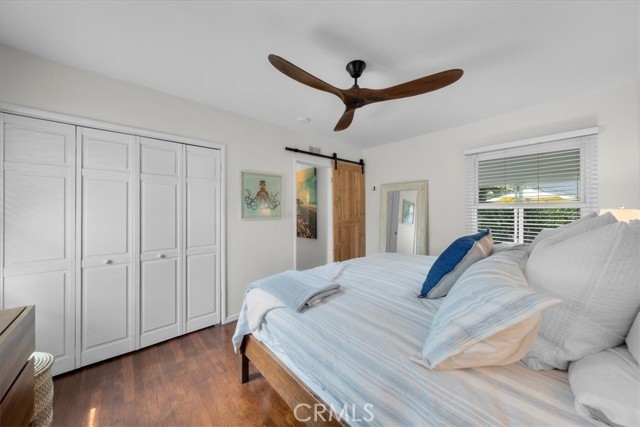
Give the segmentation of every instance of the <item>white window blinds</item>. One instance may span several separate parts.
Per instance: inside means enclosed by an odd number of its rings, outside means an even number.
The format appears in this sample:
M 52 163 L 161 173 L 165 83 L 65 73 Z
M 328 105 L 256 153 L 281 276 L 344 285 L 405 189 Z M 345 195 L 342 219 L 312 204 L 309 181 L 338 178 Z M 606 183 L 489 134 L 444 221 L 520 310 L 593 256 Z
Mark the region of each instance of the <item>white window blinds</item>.
M 543 228 L 554 228 L 597 210 L 597 135 L 594 129 L 579 131 L 498 146 L 467 152 L 467 225 L 470 233 L 490 228 L 496 242 L 512 242 L 529 243 Z

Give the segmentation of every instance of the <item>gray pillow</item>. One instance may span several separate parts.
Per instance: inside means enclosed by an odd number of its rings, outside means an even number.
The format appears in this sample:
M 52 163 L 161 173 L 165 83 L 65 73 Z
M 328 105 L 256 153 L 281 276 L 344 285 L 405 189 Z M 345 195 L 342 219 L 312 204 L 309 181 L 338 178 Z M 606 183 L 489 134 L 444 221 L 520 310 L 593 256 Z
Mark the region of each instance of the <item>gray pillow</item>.
M 534 290 L 560 299 L 564 302 L 542 312 L 540 331 L 533 345 L 523 360 L 532 369 L 567 369 L 569 362 L 623 343 L 626 335 L 640 307 L 640 269 L 638 261 L 640 257 L 640 235 L 632 231 L 627 223 L 617 222 L 566 238 L 561 235 L 542 241 L 531 254 L 526 264 L 526 276 Z

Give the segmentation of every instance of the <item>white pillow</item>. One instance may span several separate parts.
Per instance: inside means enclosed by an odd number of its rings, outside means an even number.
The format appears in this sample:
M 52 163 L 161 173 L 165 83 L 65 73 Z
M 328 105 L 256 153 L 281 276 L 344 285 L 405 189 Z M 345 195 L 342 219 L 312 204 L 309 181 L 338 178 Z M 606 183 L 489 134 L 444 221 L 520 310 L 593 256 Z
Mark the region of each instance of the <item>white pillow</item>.
M 640 311 L 635 319 L 635 320 L 630 329 L 625 340 L 628 348 L 631 353 L 637 362 L 640 363 Z M 640 220 L 629 220 L 629 225 L 636 233 L 640 234 Z
M 602 215 L 598 215 L 594 212 L 586 216 L 557 228 L 553 229 L 543 229 L 530 244 L 529 251 L 531 253 L 539 243 L 550 238 L 557 239 L 564 239 L 604 226 L 617 222 L 615 216 L 609 212 L 607 212 Z
M 634 358 L 637 363 L 640 363 L 640 311 L 634 321 L 625 339 L 628 349 Z
M 612 426 L 636 427 L 640 425 L 640 368 L 626 348 L 622 347 L 616 347 L 586 357 L 574 362 L 569 365 L 569 382 L 575 397 L 575 409 L 578 414 L 592 421 L 596 420 Z
M 538 329 L 541 310 L 561 301 L 533 292 L 530 288 L 519 264 L 520 260 L 528 254 L 524 251 L 512 250 L 498 253 L 475 263 L 466 270 L 450 291 L 437 311 L 421 354 L 410 359 L 431 369 L 452 369 L 509 364 L 518 361 L 525 353 L 533 341 Z
M 623 343 L 624 339 L 640 307 L 640 287 L 638 281 L 640 274 L 640 235 L 631 231 L 628 224 L 621 222 L 615 223 L 566 238 L 562 234 L 542 241 L 532 252 L 526 264 L 526 275 L 533 289 L 544 294 L 562 299 L 563 303 L 543 312 L 539 334 L 523 361 L 532 369 L 567 369 L 569 362 Z

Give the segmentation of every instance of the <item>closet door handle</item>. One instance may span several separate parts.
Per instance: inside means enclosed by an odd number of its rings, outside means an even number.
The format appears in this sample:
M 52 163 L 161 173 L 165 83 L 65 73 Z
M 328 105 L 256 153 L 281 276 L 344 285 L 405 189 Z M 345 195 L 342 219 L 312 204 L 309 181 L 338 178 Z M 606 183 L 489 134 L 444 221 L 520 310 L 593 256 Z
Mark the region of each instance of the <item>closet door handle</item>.
M 159 259 L 164 258 L 167 256 L 164 254 L 158 254 L 157 257 Z
M 105 265 L 112 264 L 113 262 L 113 260 L 107 259 L 103 261 L 104 266 Z

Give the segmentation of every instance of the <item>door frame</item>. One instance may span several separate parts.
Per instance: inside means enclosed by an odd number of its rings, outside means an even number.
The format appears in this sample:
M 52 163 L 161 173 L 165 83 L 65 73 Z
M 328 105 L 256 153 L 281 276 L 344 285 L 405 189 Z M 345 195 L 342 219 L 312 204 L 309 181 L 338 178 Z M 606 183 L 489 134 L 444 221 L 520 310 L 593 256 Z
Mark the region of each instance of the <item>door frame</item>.
M 333 261 L 333 195 L 332 176 L 330 168 L 334 166 L 330 159 L 311 159 L 297 155 L 293 158 L 293 181 L 292 185 L 291 198 L 293 208 L 293 259 L 293 263 L 294 269 L 297 269 L 297 250 L 298 248 L 296 226 L 297 220 L 296 183 L 295 179 L 298 165 L 302 165 L 319 168 L 328 168 L 325 182 L 322 184 L 326 186 L 326 197 L 323 202 L 328 208 L 326 228 L 327 232 L 326 239 L 327 237 L 326 257 L 328 263 Z

